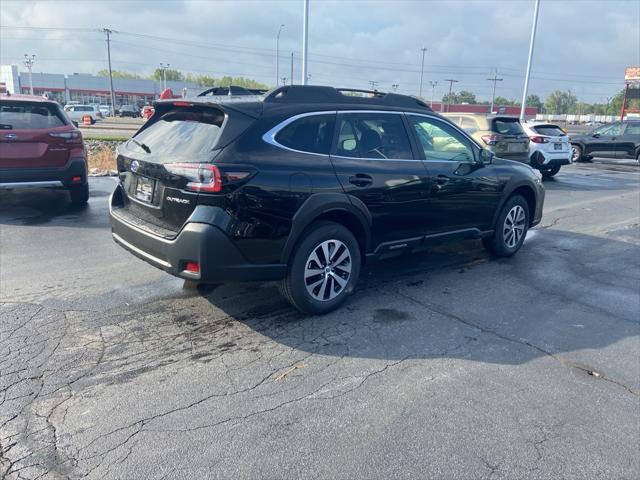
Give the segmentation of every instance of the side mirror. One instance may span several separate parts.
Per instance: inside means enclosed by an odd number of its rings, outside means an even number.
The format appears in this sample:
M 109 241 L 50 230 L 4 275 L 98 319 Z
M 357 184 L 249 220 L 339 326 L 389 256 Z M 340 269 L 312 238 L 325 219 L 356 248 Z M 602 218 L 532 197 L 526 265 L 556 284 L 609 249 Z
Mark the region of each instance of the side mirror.
M 493 160 L 494 154 L 489 150 L 485 149 L 481 149 L 480 154 L 480 162 L 483 164 L 491 164 Z

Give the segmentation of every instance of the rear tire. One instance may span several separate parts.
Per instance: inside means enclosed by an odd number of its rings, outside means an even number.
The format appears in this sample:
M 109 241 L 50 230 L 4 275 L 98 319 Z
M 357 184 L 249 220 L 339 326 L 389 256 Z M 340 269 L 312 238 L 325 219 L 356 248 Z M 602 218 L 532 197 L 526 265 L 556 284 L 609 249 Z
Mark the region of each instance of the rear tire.
M 72 187 L 69 189 L 72 204 L 77 205 L 83 205 L 87 203 L 89 198 L 89 187 L 88 183 L 82 186 Z
M 314 223 L 303 233 L 290 258 L 287 274 L 280 284 L 280 292 L 294 307 L 304 313 L 315 315 L 328 313 L 340 306 L 354 289 L 359 276 L 361 261 L 360 249 L 356 239 L 349 229 L 338 223 L 324 221 Z
M 550 178 L 554 176 L 559 172 L 561 167 L 557 165 L 549 168 L 545 170 L 541 170 L 543 177 Z
M 491 237 L 483 238 L 483 245 L 492 254 L 499 257 L 508 257 L 512 256 L 519 250 L 523 243 L 527 233 L 529 224 L 529 211 L 527 202 L 521 195 L 515 195 L 509 198 L 501 210 L 496 222 L 493 235 Z

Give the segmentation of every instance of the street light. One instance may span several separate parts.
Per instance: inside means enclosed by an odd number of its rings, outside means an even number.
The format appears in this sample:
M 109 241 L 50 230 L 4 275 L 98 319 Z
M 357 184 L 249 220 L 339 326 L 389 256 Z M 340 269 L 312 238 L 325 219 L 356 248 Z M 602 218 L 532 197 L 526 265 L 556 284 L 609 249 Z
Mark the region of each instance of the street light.
M 160 64 L 160 68 L 162 69 L 163 73 L 163 83 L 164 85 L 163 90 L 166 90 L 167 86 L 166 75 L 166 70 L 169 68 L 170 64 L 163 65 L 165 64 L 161 63 Z
M 301 70 L 302 82 L 303 86 L 308 84 L 308 70 L 307 72 L 308 64 L 308 28 L 309 6 L 309 0 L 304 0 L 303 19 L 303 35 L 302 58 L 302 66 Z
M 424 64 L 425 54 L 427 50 L 425 47 L 421 48 L 422 54 L 421 72 L 420 81 L 419 97 L 422 97 L 423 76 L 424 70 Z
M 24 59 L 25 57 L 24 64 L 27 69 L 28 69 L 29 75 L 30 95 L 34 95 L 32 76 L 32 68 L 34 63 L 35 55 L 35 54 L 30 55 L 26 54 L 24 54 Z
M 394 92 L 398 92 L 397 91 L 399 87 L 399 84 L 398 83 L 394 83 L 393 85 L 392 83 L 392 88 Z
M 524 121 L 526 105 L 526 100 L 527 94 L 533 55 L 536 31 L 540 0 L 535 0 L 534 11 L 531 34 L 528 58 L 524 87 L 521 108 L 520 117 L 520 121 Z
M 279 40 L 282 29 L 286 26 L 283 24 L 281 24 L 278 31 L 277 35 L 276 46 L 276 86 L 278 85 L 279 79 Z
M 430 81 L 431 91 L 431 100 L 430 107 L 433 108 L 434 94 L 435 87 L 437 86 L 438 82 L 436 81 Z

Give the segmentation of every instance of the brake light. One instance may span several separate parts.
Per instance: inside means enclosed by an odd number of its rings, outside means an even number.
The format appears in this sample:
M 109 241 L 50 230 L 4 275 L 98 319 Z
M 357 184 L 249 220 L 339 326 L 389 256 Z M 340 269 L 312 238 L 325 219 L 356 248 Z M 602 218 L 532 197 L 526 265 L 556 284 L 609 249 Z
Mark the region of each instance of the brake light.
M 488 135 L 484 135 L 481 137 L 485 144 L 490 145 L 494 145 L 503 138 L 501 137 L 503 136 L 496 134 L 492 134 Z
M 54 138 L 61 138 L 65 140 L 65 143 L 81 143 L 82 139 L 80 131 L 68 131 L 66 132 L 51 132 L 47 135 Z
M 165 164 L 165 169 L 169 172 L 180 176 L 189 180 L 185 188 L 187 190 L 196 192 L 213 193 L 219 193 L 222 189 L 222 178 L 219 170 L 215 165 L 207 164 L 174 163 L 176 164 Z
M 174 104 L 172 105 L 177 106 L 186 107 L 193 106 L 193 104 L 189 102 L 179 101 L 177 101 L 172 103 Z
M 539 136 L 534 136 L 530 137 L 530 139 L 532 142 L 541 144 L 545 143 L 549 143 L 549 139 L 547 137 Z

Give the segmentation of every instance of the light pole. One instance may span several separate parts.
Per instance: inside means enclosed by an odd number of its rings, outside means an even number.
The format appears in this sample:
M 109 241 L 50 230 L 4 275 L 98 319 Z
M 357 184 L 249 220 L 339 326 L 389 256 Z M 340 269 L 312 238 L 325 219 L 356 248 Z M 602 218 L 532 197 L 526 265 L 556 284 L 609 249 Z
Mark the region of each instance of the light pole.
M 496 87 L 496 82 L 501 81 L 503 81 L 503 79 L 497 77 L 497 69 L 493 77 L 486 80 L 494 82 L 493 83 L 492 97 L 491 100 L 490 114 L 493 113 Z
M 392 88 L 394 92 L 398 92 L 397 91 L 399 87 L 399 84 L 398 83 L 394 83 L 393 85 L 392 83 Z
M 422 54 L 421 73 L 420 80 L 419 97 L 422 97 L 423 77 L 424 69 L 424 64 L 425 54 L 427 50 L 425 47 L 421 48 Z
M 160 62 L 160 67 L 163 73 L 163 90 L 166 90 L 167 86 L 166 75 L 166 70 L 169 68 L 170 64 L 163 65 L 165 64 L 161 63 Z
M 110 35 L 115 32 L 111 30 L 106 28 L 102 30 L 106 35 L 107 48 L 108 58 L 109 82 L 110 86 L 111 106 L 111 116 L 115 117 L 116 106 L 115 105 L 116 101 L 114 88 L 113 85 L 113 79 L 111 62 L 110 49 Z
M 538 15 L 539 11 L 540 0 L 535 0 L 534 10 L 531 34 L 528 58 L 524 87 L 521 106 L 520 119 L 521 122 L 524 121 L 526 105 L 526 100 L 530 75 L 534 47 L 537 24 Z
M 431 91 L 431 100 L 430 107 L 433 108 L 434 92 L 436 85 L 437 87 L 438 82 L 436 81 L 430 81 Z
M 276 42 L 276 86 L 278 85 L 279 77 L 279 40 L 282 29 L 286 26 L 283 24 L 281 24 L 278 30 Z
M 450 83 L 449 93 L 448 96 L 447 107 L 447 111 L 448 113 L 450 109 L 451 99 L 452 87 L 453 83 L 457 83 L 459 81 L 455 79 L 446 79 L 444 80 Z
M 35 54 L 32 55 L 24 54 L 24 64 L 27 69 L 28 69 L 29 75 L 30 95 L 34 95 L 32 76 L 32 68 L 34 63 L 35 55 Z
M 302 60 L 302 85 L 307 85 L 308 83 L 307 68 L 308 58 L 308 27 L 309 5 L 309 0 L 304 0 L 303 23 L 303 37 Z

